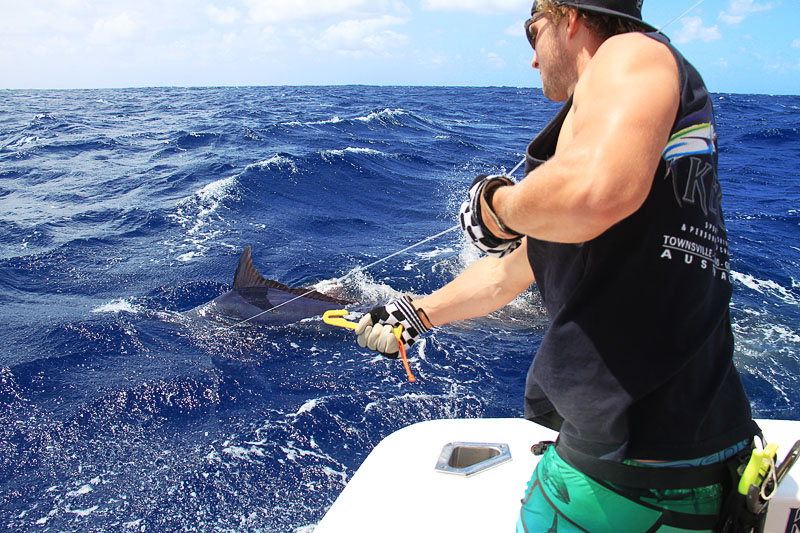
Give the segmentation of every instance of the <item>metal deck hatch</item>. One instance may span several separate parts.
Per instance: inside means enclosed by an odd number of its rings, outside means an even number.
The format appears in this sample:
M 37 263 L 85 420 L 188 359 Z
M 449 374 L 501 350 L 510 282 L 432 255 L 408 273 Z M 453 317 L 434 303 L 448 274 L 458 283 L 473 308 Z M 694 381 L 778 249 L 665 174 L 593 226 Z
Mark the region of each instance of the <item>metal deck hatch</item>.
M 512 460 L 509 445 L 504 443 L 486 443 L 452 442 L 444 446 L 436 465 L 436 470 L 441 472 L 469 477 Z

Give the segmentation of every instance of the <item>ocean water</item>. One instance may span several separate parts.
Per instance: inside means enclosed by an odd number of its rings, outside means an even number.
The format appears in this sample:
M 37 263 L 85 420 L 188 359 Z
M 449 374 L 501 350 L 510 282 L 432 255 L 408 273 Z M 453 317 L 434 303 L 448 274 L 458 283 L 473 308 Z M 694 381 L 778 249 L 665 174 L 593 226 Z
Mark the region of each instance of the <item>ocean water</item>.
M 370 450 L 386 435 L 411 423 L 440 417 L 520 417 L 525 373 L 548 323 L 535 290 L 490 317 L 442 327 L 409 353 L 418 382 L 408 383 L 401 365 L 358 349 L 350 332 L 311 319 L 290 325 L 225 327 L 183 318 L 180 314 L 230 289 L 239 253 L 251 244 L 256 267 L 266 276 L 294 286 L 312 286 L 355 302 L 351 309 L 364 310 L 404 293 L 424 294 L 441 286 L 478 257 L 456 230 L 366 270 L 357 269 L 455 225 L 458 206 L 475 174 L 509 171 L 521 159 L 525 146 L 557 109 L 536 88 L 356 87 L 184 88 L 0 92 L 0 529 L 43 531 L 235 531 L 310 532 Z M 720 166 L 735 281 L 732 309 L 736 340 L 735 358 L 757 417 L 800 420 L 800 134 L 800 96 L 716 94 Z

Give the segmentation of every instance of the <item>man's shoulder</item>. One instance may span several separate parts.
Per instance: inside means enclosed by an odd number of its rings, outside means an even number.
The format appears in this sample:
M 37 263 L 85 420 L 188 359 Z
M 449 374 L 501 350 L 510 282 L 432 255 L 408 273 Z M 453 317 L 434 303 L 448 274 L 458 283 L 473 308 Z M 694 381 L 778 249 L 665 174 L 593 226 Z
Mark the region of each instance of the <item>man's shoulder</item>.
M 605 56 L 610 55 L 621 57 L 643 57 L 658 58 L 656 57 L 670 58 L 672 54 L 668 46 L 664 43 L 646 34 L 639 32 L 630 32 L 612 36 L 602 43 L 595 55 Z
M 638 31 L 613 36 L 606 40 L 596 51 L 587 70 L 588 78 L 592 80 L 591 85 L 609 83 L 617 81 L 665 77 L 678 79 L 678 71 L 675 58 L 669 47 L 664 43 Z
M 674 119 L 673 109 L 677 108 L 680 96 L 680 74 L 677 61 L 669 47 L 662 42 L 642 33 L 627 33 L 610 37 L 598 48 L 578 82 L 574 94 L 573 106 L 577 109 L 589 104 L 590 114 L 596 113 L 595 107 L 599 106 L 632 116 L 636 115 L 637 110 L 645 110 L 649 115 L 653 115 L 653 109 L 663 108 L 665 118 Z

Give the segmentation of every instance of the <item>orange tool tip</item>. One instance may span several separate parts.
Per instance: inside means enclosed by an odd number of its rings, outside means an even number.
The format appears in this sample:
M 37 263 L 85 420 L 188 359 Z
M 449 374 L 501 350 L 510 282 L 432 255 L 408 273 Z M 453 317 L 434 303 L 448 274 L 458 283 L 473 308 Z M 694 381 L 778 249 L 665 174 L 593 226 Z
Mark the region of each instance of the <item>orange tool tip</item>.
M 394 330 L 394 334 L 398 341 L 399 349 L 402 359 L 403 364 L 408 378 L 409 382 L 415 383 L 416 379 L 411 371 L 410 366 L 408 362 L 407 356 L 404 344 L 401 337 L 403 329 L 403 325 L 398 325 Z

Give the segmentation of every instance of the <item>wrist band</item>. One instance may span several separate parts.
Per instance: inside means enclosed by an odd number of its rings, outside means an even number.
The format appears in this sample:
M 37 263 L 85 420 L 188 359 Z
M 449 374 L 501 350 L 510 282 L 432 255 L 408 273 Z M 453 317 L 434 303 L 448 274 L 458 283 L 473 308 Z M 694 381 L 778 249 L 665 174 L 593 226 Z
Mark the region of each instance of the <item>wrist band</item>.
M 423 319 L 424 316 L 423 324 L 425 321 L 433 327 L 433 324 L 426 312 L 423 308 L 417 306 L 416 311 L 416 312 L 419 318 Z
M 484 192 L 484 196 L 486 207 L 486 209 L 494 221 L 503 232 L 515 236 L 512 238 L 521 238 L 523 235 L 511 229 L 503 223 L 495 212 L 491 204 L 491 202 L 496 191 L 501 187 L 507 186 L 511 183 L 507 183 L 500 179 L 495 178 L 487 184 Z

